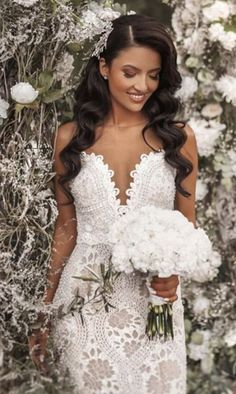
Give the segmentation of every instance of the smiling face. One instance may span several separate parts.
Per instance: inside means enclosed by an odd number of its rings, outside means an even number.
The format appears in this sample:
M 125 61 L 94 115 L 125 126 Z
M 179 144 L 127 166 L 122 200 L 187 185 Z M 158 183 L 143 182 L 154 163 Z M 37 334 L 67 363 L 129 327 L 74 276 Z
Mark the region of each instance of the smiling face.
M 110 66 L 106 65 L 104 57 L 99 60 L 99 65 L 101 76 L 107 76 L 108 80 L 107 80 L 113 106 L 117 107 L 118 106 L 130 111 L 135 112 L 142 110 L 143 106 L 158 87 L 159 83 L 159 77 L 161 66 L 161 58 L 159 53 L 150 48 L 139 46 L 135 47 L 132 47 L 122 50 L 116 58 L 112 62 Z

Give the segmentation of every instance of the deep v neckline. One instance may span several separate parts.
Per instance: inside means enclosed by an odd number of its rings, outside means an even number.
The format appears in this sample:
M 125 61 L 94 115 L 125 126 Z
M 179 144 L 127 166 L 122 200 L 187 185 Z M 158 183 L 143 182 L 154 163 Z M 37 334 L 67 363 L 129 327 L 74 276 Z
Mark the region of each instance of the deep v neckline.
M 127 197 L 125 204 L 121 204 L 121 200 L 117 196 L 121 194 L 121 189 L 117 187 L 114 180 L 112 180 L 113 176 L 115 175 L 115 171 L 110 168 L 109 164 L 105 162 L 105 159 L 103 155 L 92 152 L 81 151 L 81 156 L 87 159 L 93 159 L 101 165 L 104 172 L 107 177 L 108 181 L 110 184 L 110 188 L 113 199 L 119 213 L 125 213 L 130 204 L 132 199 L 132 195 L 135 194 L 136 179 L 139 174 L 140 169 L 141 169 L 144 162 L 145 161 L 158 154 L 164 154 L 165 150 L 161 148 L 160 149 L 146 153 L 141 154 L 138 163 L 136 163 L 134 169 L 129 172 L 129 174 L 132 179 L 133 180 L 129 183 L 129 187 L 123 192 Z

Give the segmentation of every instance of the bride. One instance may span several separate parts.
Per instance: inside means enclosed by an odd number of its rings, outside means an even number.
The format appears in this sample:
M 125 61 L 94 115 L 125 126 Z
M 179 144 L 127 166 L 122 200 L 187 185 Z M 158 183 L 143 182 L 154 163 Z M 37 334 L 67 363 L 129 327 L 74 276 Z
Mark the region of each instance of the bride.
M 179 104 L 178 98 L 173 95 L 181 85 L 181 78 L 177 68 L 176 51 L 169 33 L 153 18 L 140 15 L 126 15 L 115 19 L 107 41 L 102 34 L 97 47 L 101 50 L 90 58 L 83 72 L 81 82 L 76 92 L 76 103 L 74 109 L 74 121 L 60 126 L 56 134 L 54 159 L 56 200 L 58 205 L 58 215 L 55 227 L 52 253 L 48 275 L 49 283 L 45 295 L 45 303 L 67 307 L 75 296 L 76 291 L 85 298 L 92 290 L 91 285 L 72 276 L 88 274 L 88 268 L 96 269 L 102 262 L 108 261 L 110 253 L 106 237 L 110 225 L 121 215 L 146 205 L 179 210 L 195 225 L 195 192 L 198 167 L 198 157 L 196 141 L 193 130 L 187 125 L 176 120 Z M 36 365 L 44 371 L 47 338 L 50 333 L 60 354 L 60 369 L 69 371 L 74 387 L 74 393 L 87 394 L 128 394 L 186 394 L 186 354 L 183 309 L 179 279 L 175 274 L 168 278 L 154 277 L 151 286 L 158 296 L 173 304 L 174 340 L 170 339 L 165 342 L 160 338 L 150 341 L 144 333 L 148 310 L 148 294 L 144 274 L 131 275 L 121 274 L 115 283 L 111 303 L 115 307 L 106 312 L 91 301 L 84 309 L 82 322 L 79 313 L 68 313 L 45 330 L 36 330 L 29 338 L 31 356 Z

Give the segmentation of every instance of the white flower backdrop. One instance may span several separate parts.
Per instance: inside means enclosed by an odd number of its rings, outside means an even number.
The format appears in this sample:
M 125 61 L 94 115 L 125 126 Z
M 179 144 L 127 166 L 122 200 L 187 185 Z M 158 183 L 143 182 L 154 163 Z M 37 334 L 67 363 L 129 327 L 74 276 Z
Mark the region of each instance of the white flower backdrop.
M 0 126 L 1 150 L 0 154 L 1 214 L 0 315 L 0 384 L 2 393 L 43 393 L 70 392 L 68 379 L 60 376 L 54 367 L 47 378 L 39 375 L 28 355 L 27 336 L 29 328 L 41 306 L 39 302 L 43 293 L 54 225 L 57 214 L 52 181 L 54 174 L 52 170 L 53 136 L 58 124 L 71 119 L 73 104 L 73 89 L 78 82 L 83 60 L 80 50 L 83 34 L 82 25 L 89 29 L 96 29 L 94 14 L 95 8 L 101 19 L 109 16 L 109 7 L 113 6 L 117 12 L 121 12 L 120 6 L 108 1 L 101 3 L 90 2 L 90 9 L 85 13 L 82 0 L 9 0 L 0 6 L 0 26 L 2 37 L 0 44 Z M 193 393 L 235 394 L 236 346 L 235 276 L 236 222 L 236 146 L 235 133 L 236 79 L 236 7 L 233 1 L 191 0 L 164 1 L 173 8 L 172 24 L 179 57 L 179 65 L 183 78 L 183 86 L 178 93 L 185 104 L 185 117 L 195 130 L 199 152 L 199 178 L 197 182 L 197 218 L 199 225 L 205 229 L 221 257 L 222 263 L 218 277 L 206 286 L 185 282 L 183 291 L 185 306 L 186 337 L 188 353 L 188 393 Z M 49 359 L 53 362 L 56 357 L 49 348 Z M 87 41 L 83 44 L 85 49 L 90 46 Z

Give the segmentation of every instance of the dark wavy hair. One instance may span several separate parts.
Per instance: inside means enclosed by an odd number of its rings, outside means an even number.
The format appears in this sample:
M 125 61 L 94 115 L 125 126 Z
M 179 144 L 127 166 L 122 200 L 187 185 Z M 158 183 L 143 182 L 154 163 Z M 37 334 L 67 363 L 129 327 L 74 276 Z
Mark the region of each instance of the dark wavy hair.
M 173 95 L 181 86 L 182 79 L 177 69 L 177 53 L 167 28 L 151 17 L 137 14 L 121 16 L 113 21 L 113 29 L 108 38 L 107 47 L 100 56 L 105 58 L 106 63 L 109 67 L 121 50 L 134 46 L 144 46 L 155 50 L 161 55 L 162 64 L 158 88 L 145 104 L 143 110 L 150 122 L 143 128 L 142 133 L 145 143 L 155 150 L 147 142 L 145 138 L 145 131 L 151 127 L 163 144 L 165 152 L 165 160 L 173 167 L 177 169 L 175 181 L 176 188 L 184 197 L 192 195 L 181 187 L 181 182 L 193 169 L 192 163 L 180 154 L 180 149 L 188 138 L 184 129 L 185 121 L 176 121 L 176 115 L 181 108 L 180 100 Z M 80 152 L 92 146 L 95 142 L 95 128 L 100 125 L 111 110 L 111 102 L 109 90 L 107 83 L 100 74 L 98 57 L 93 56 L 89 60 L 82 73 L 81 81 L 75 93 L 74 117 L 77 127 L 75 134 L 69 144 L 61 151 L 60 158 L 67 169 L 67 173 L 59 177 L 59 182 L 68 196 L 74 200 L 65 183 L 73 179 L 81 170 Z

